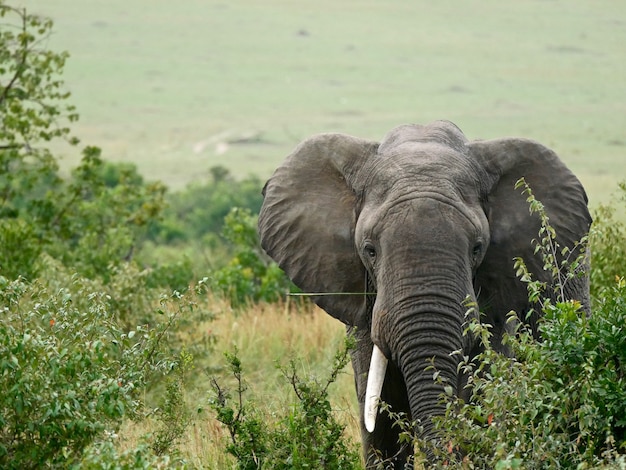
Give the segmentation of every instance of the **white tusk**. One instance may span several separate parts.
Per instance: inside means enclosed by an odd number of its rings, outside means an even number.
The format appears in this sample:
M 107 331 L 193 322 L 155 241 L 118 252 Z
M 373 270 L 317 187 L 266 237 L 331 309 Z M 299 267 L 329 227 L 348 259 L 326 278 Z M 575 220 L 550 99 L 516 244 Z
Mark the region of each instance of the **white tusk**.
M 369 433 L 374 432 L 380 398 L 388 361 L 378 346 L 374 345 L 371 360 L 368 376 L 365 399 L 364 414 L 365 427 Z

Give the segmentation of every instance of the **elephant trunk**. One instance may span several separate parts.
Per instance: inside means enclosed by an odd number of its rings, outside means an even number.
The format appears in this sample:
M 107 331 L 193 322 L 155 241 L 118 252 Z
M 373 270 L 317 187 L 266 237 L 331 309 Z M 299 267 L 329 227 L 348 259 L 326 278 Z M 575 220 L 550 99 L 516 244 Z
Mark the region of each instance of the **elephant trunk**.
M 442 400 L 442 394 L 447 387 L 453 394 L 457 394 L 457 374 L 458 358 L 443 353 L 426 355 L 419 349 L 408 354 L 401 359 L 401 370 L 405 379 L 412 418 L 417 424 L 420 438 L 426 443 L 436 439 L 432 417 L 443 415 L 445 409 L 445 404 Z M 436 371 L 440 381 L 434 379 Z
M 417 422 L 420 436 L 426 443 L 437 439 L 431 417 L 444 414 L 445 408 L 441 395 L 447 387 L 455 394 L 458 388 L 457 371 L 459 356 L 451 352 L 463 349 L 462 326 L 464 317 L 463 296 L 442 294 L 443 289 L 435 293 L 398 303 L 394 312 L 388 315 L 391 323 L 386 340 L 390 357 L 399 368 L 404 378 L 407 390 L 412 418 Z M 434 375 L 436 371 L 441 381 L 434 381 Z M 427 450 L 427 455 L 433 456 Z

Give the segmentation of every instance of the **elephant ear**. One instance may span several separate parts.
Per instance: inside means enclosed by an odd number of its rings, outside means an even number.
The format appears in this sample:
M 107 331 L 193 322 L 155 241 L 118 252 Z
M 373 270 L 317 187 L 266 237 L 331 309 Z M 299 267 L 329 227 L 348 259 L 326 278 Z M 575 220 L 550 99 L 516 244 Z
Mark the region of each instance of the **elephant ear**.
M 521 189 L 515 189 L 515 183 L 523 176 L 537 199 L 543 203 L 551 226 L 555 229 L 559 246 L 573 248 L 579 240 L 588 234 L 591 220 L 587 205 L 588 200 L 581 183 L 552 150 L 532 140 L 507 138 L 488 141 L 478 141 L 468 144 L 470 154 L 481 163 L 488 175 L 490 190 L 486 199 L 485 210 L 490 225 L 491 239 L 483 262 L 477 271 L 475 282 L 481 308 L 486 304 L 489 318 L 501 318 L 512 309 L 522 315 L 529 307 L 525 285 L 518 280 L 513 267 L 515 257 L 522 257 L 535 278 L 549 282 L 551 277 L 544 269 L 540 256 L 535 254 L 531 240 L 539 238 L 540 220 L 537 214 L 529 214 L 529 205 Z M 588 284 L 586 280 L 573 280 L 581 285 L 573 289 L 581 302 L 588 308 Z
M 331 315 L 349 325 L 356 325 L 365 308 L 365 295 L 344 295 L 364 292 L 366 273 L 354 246 L 354 232 L 357 215 L 357 197 L 352 188 L 351 181 L 367 159 L 376 154 L 378 143 L 367 141 L 341 134 L 322 134 L 310 138 L 300 144 L 276 171 L 266 184 L 263 191 L 264 199 L 259 218 L 258 227 L 262 247 L 278 264 L 298 287 L 306 292 L 326 294 L 312 297 L 314 301 Z

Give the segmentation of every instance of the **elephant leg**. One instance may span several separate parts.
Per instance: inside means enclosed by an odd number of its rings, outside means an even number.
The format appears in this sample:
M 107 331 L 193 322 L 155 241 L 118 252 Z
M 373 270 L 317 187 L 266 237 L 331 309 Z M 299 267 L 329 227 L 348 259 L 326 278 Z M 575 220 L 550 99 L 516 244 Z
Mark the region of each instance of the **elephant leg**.
M 357 345 L 352 354 L 352 362 L 354 373 L 356 390 L 359 404 L 361 434 L 366 468 L 375 468 L 378 463 L 384 462 L 384 468 L 405 469 L 413 467 L 406 465 L 412 461 L 414 452 L 411 445 L 399 443 L 399 437 L 400 431 L 385 411 L 378 415 L 374 432 L 370 433 L 366 430 L 364 422 L 364 407 L 367 378 L 371 357 L 373 345 L 368 331 L 363 332 L 353 331 L 348 327 L 348 334 L 354 334 L 357 340 Z M 387 368 L 381 399 L 390 406 L 392 413 L 405 413 L 409 421 L 411 418 L 407 393 L 402 376 L 398 368 L 390 362 Z

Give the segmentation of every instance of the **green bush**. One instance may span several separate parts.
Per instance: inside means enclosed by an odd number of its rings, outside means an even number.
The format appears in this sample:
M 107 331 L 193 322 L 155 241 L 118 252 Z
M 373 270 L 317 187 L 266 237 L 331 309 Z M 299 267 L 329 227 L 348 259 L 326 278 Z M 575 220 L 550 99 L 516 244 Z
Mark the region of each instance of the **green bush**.
M 161 297 L 160 303 L 141 308 L 152 308 L 152 313 L 137 314 L 150 319 L 149 324 L 143 323 L 128 327 L 121 322 L 112 306 L 109 293 L 96 281 L 68 274 L 60 263 L 48 258 L 43 272 L 50 282 L 0 279 L 0 380 L 0 468 L 82 467 L 85 449 L 92 449 L 91 459 L 106 458 L 111 451 L 105 441 L 118 430 L 124 419 L 140 420 L 152 415 L 156 424 L 152 435 L 143 438 L 150 451 L 146 454 L 142 448 L 136 449 L 138 459 L 150 459 L 155 455 L 164 456 L 158 462 L 179 466 L 180 461 L 175 459 L 176 447 L 191 418 L 184 401 L 186 382 L 192 363 L 192 357 L 184 348 L 178 353 L 173 352 L 180 347 L 178 335 L 180 320 L 191 313 L 205 314 L 197 306 L 197 299 L 207 292 L 203 281 L 183 295 L 177 292 Z M 92 461 L 86 468 L 96 468 Z
M 89 290 L 90 285 L 75 277 L 71 288 L 52 289 L 40 282 L 28 283 L 21 280 L 11 281 L 0 278 L 0 307 L 3 311 L 0 326 L 0 404 L 0 465 L 4 468 L 32 468 L 48 465 L 64 464 L 79 459 L 83 449 L 106 431 L 116 429 L 124 416 L 139 416 L 142 404 L 140 397 L 152 372 L 162 374 L 169 370 L 168 350 L 164 348 L 165 333 L 172 324 L 170 315 L 167 322 L 151 326 L 137 326 L 128 332 L 120 328 L 104 293 Z
M 152 436 L 151 448 L 156 455 L 166 455 L 174 452 L 177 445 L 191 421 L 191 415 L 184 400 L 185 392 L 186 376 L 193 368 L 193 356 L 184 349 L 179 354 L 173 369 L 166 381 L 166 392 L 159 406 L 155 411 L 159 426 Z
M 607 292 L 607 297 L 588 319 L 573 303 L 559 303 L 551 305 L 541 326 L 543 341 L 536 342 L 529 331 L 520 328 L 508 341 L 517 355 L 514 359 L 497 353 L 488 345 L 489 329 L 475 320 L 469 321 L 468 330 L 482 338 L 486 351 L 477 357 L 475 363 L 462 362 L 461 368 L 469 377 L 470 403 L 465 403 L 458 399 L 446 397 L 447 408 L 445 417 L 435 420 L 445 444 L 434 449 L 442 462 L 448 462 L 447 468 L 598 468 L 602 466 L 625 465 L 626 438 L 626 284 L 623 280 Z M 520 323 L 513 315 L 510 320 Z
M 146 286 L 152 288 L 167 287 L 180 292 L 185 292 L 194 279 L 195 275 L 192 263 L 188 256 L 183 256 L 183 258 L 173 262 L 163 262 L 157 263 L 146 271 L 145 280 Z
M 260 408 L 252 401 L 243 399 L 247 388 L 243 379 L 243 367 L 236 353 L 226 355 L 230 369 L 235 378 L 236 388 L 234 396 L 214 379 L 214 394 L 211 405 L 221 423 L 229 432 L 230 440 L 226 445 L 226 452 L 235 458 L 236 468 L 242 470 L 265 469 L 315 469 L 319 468 L 346 469 L 362 469 L 359 454 L 355 445 L 344 438 L 344 426 L 337 422 L 328 399 L 328 389 L 349 360 L 349 350 L 354 347 L 354 341 L 348 337 L 343 348 L 336 354 L 329 377 L 321 382 L 314 379 L 304 381 L 296 373 L 297 366 L 293 360 L 281 371 L 293 389 L 297 400 L 288 410 L 279 410 L 273 420 L 267 420 L 268 411 Z
M 173 459 L 167 455 L 159 456 L 154 453 L 150 445 L 146 443 L 142 443 L 132 449 L 120 452 L 116 444 L 117 435 L 113 433 L 109 433 L 105 439 L 101 440 L 86 448 L 84 453 L 79 462 L 69 467 L 74 470 L 137 470 L 186 469 L 191 468 L 186 462 Z
M 47 242 L 46 251 L 83 275 L 91 278 L 100 277 L 106 282 L 115 268 L 132 261 L 135 254 L 140 248 L 149 224 L 159 217 L 164 204 L 163 199 L 165 188 L 160 183 L 146 184 L 139 184 L 133 171 L 126 170 L 122 172 L 123 178 L 113 187 L 104 170 L 107 166 L 101 158 L 99 148 L 86 148 L 80 165 L 73 172 L 69 182 L 56 188 L 58 193 L 52 206 L 54 214 L 48 224 L 41 224 L 42 236 Z
M 226 266 L 213 272 L 211 276 L 211 286 L 218 292 L 228 298 L 232 306 L 237 307 L 245 306 L 249 301 L 260 301 L 275 302 L 283 299 L 287 292 L 295 288 L 280 268 L 264 254 L 259 244 L 256 228 L 257 216 L 253 216 L 250 210 L 235 208 L 230 211 L 224 221 L 223 237 L 233 246 L 234 256 Z
M 179 373 L 183 356 L 171 357 L 178 340 L 172 332 L 181 314 L 194 309 L 198 290 L 188 290 L 189 275 L 185 265 L 159 266 L 159 270 L 142 270 L 135 260 L 150 227 L 158 222 L 164 203 L 165 188 L 160 183 L 145 183 L 133 165 L 104 163 L 97 148 L 85 147 L 82 160 L 67 179 L 61 178 L 57 159 L 46 147 L 51 140 L 61 138 L 77 144 L 65 122 L 74 122 L 78 117 L 73 107 L 64 103 L 70 94 L 63 91 L 60 77 L 67 55 L 45 50 L 53 22 L 0 2 L 0 234 L 0 388 L 0 468 L 148 468 L 180 465 L 166 456 L 155 458 L 152 447 L 161 455 L 173 450 L 184 428 L 183 383 Z M 111 438 L 124 420 L 145 418 L 150 398 L 161 404 L 155 413 L 162 426 L 147 445 L 125 453 L 117 453 Z M 152 287 L 172 284 L 188 292 L 185 296 L 177 292 L 160 299 Z M 156 384 L 161 380 L 169 383 L 161 400 Z
M 168 205 L 162 221 L 153 225 L 150 231 L 150 238 L 156 242 L 169 244 L 179 242 L 200 241 L 208 234 L 217 234 L 221 232 L 224 226 L 224 219 L 234 207 L 248 209 L 254 213 L 258 213 L 262 203 L 262 183 L 259 178 L 252 176 L 242 180 L 236 180 L 224 167 L 214 167 L 209 170 L 211 177 L 207 183 L 192 183 L 183 190 L 170 194 L 167 199 Z
M 0 251 L 0 274 L 10 279 L 15 279 L 21 276 L 32 280 L 36 275 L 38 271 L 38 259 L 41 253 L 42 248 L 31 224 L 21 219 L 10 218 L 0 219 L 0 245 L 2 248 Z
M 227 228 L 230 213 L 235 207 L 257 215 L 262 202 L 261 188 L 262 184 L 258 178 L 253 176 L 240 180 L 231 176 L 228 170 L 222 167 L 214 167 L 209 170 L 211 175 L 209 181 L 192 183 L 183 190 L 165 195 L 165 208 L 161 217 L 150 222 L 145 240 L 158 250 L 140 252 L 138 259 L 153 270 L 151 278 L 160 282 L 169 282 L 168 286 L 174 288 L 181 276 L 186 276 L 185 283 L 189 283 L 194 276 L 201 277 L 210 271 L 219 270 L 228 265 L 233 256 L 232 242 L 219 235 Z M 184 263 L 169 259 L 172 253 L 186 253 Z M 237 291 L 246 290 L 245 281 L 239 278 L 240 285 L 233 290 Z
M 21 201 L 30 189 L 26 186 L 14 189 L 4 202 L 15 207 L 10 216 L 0 217 L 0 238 L 7 249 L 0 256 L 0 274 L 13 279 L 19 275 L 33 280 L 38 274 L 39 265 L 36 258 L 44 251 L 86 277 L 108 280 L 115 269 L 132 261 L 135 255 L 140 249 L 149 224 L 158 218 L 163 206 L 164 187 L 160 184 L 139 184 L 132 171 L 124 170 L 121 174 L 128 174 L 128 178 L 121 178 L 113 187 L 103 169 L 116 166 L 103 163 L 99 149 L 87 147 L 79 167 L 73 170 L 69 181 L 57 179 L 47 187 L 44 195 L 28 203 Z M 7 179 L 28 178 L 42 169 L 24 163 Z
M 626 211 L 626 182 L 619 185 L 622 196 L 610 205 L 602 205 L 594 213 L 594 222 L 590 235 L 590 243 L 592 256 L 591 283 L 592 299 L 602 298 L 602 291 L 615 285 L 616 279 L 626 273 L 626 227 L 625 223 Z

